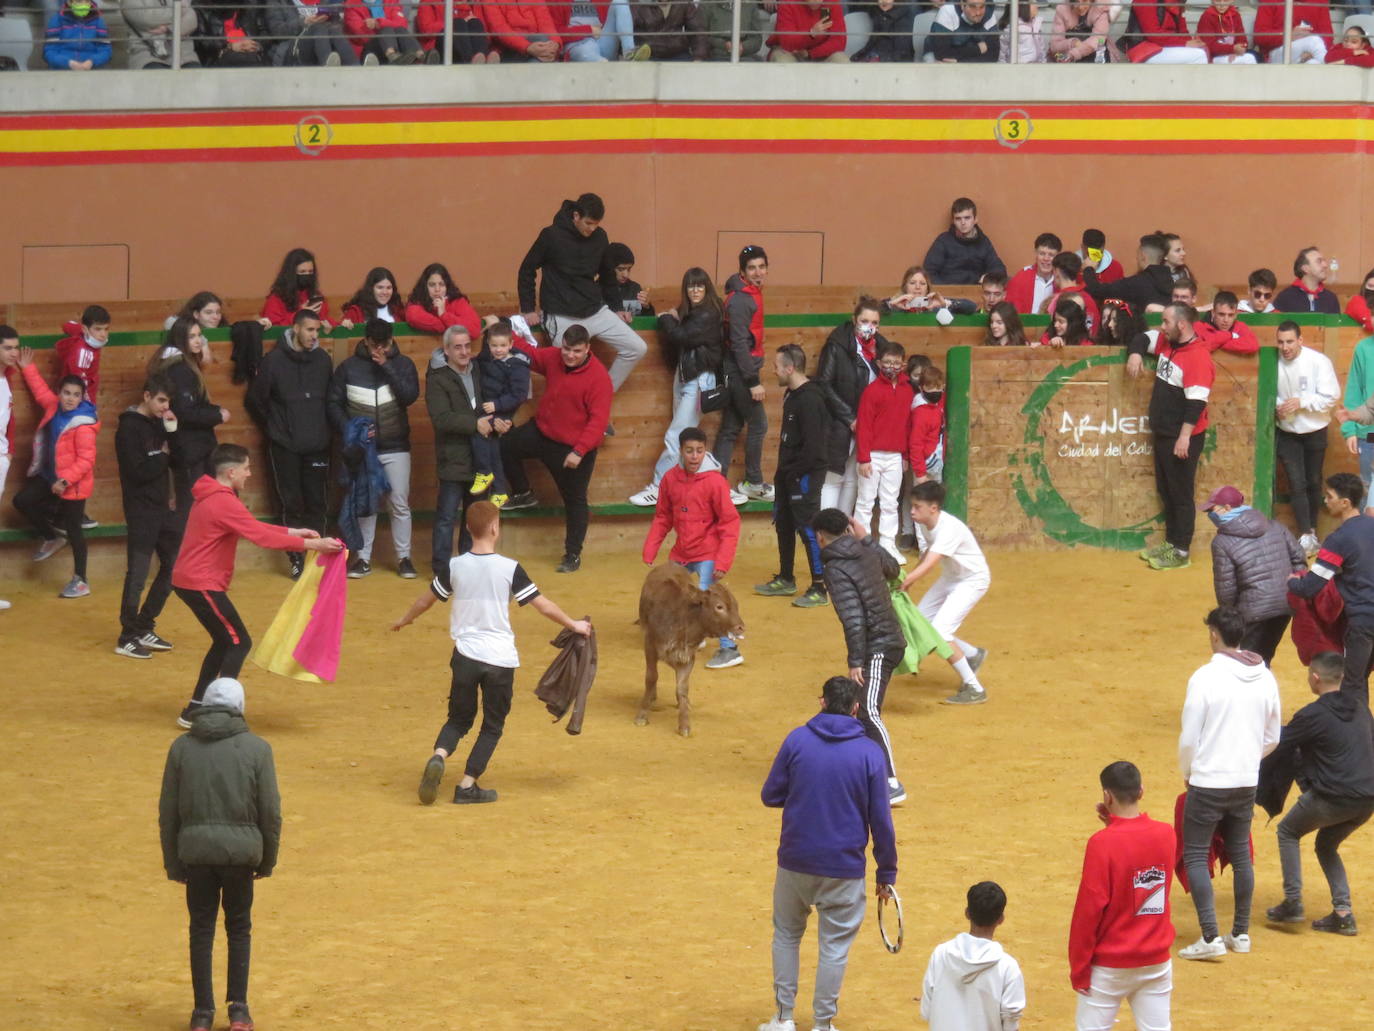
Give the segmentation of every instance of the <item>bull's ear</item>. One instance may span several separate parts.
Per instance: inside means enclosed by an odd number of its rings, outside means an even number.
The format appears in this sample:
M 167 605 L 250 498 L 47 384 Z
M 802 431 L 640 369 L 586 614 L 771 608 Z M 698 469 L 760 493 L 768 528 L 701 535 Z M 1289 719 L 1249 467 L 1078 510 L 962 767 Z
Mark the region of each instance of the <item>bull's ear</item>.
M 706 591 L 694 590 L 691 604 L 695 607 L 701 607 L 705 605 L 709 599 L 709 592 Z

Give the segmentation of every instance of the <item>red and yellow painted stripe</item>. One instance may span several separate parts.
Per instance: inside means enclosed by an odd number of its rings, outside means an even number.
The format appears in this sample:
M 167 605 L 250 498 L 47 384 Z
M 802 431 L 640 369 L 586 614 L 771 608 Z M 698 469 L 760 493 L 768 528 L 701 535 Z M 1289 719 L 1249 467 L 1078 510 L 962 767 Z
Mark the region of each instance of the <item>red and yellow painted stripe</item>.
M 1114 105 L 684 104 L 634 103 L 630 104 L 435 107 L 0 116 L 0 165 L 15 166 L 163 162 L 316 160 L 558 153 L 998 153 L 1010 148 L 1039 154 L 1363 153 L 1372 134 L 1368 108 L 1357 105 Z

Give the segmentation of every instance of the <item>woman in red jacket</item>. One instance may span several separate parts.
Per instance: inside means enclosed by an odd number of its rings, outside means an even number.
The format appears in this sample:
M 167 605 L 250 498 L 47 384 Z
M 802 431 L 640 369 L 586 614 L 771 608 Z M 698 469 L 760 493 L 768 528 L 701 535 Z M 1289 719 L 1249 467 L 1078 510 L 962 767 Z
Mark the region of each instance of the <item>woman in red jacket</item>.
M 453 0 L 453 13 L 452 64 L 491 64 L 500 63 L 500 53 L 489 40 L 486 26 L 481 17 L 479 8 L 463 0 Z M 429 64 L 443 64 L 444 0 L 421 0 L 416 16 L 416 29 Z
M 1328 0 L 1294 0 L 1292 17 L 1293 35 L 1291 58 L 1292 63 L 1314 62 L 1322 63 L 1332 43 L 1332 27 Z M 1254 44 L 1261 54 L 1267 54 L 1268 63 L 1281 63 L 1283 59 L 1283 45 L 1285 0 L 1260 0 L 1254 28 Z
M 467 328 L 472 339 L 479 339 L 481 330 L 479 317 L 442 263 L 432 263 L 423 270 L 411 291 L 405 310 L 405 322 L 415 330 L 441 335 L 449 326 L 461 325 Z
M 558 58 L 563 47 L 552 13 L 544 0 L 496 0 L 484 6 L 484 19 L 492 38 L 504 60 L 520 62 L 551 62 Z
M 1182 3 L 1157 2 L 1157 0 L 1133 0 L 1128 27 L 1128 36 L 1136 38 L 1138 42 L 1127 50 L 1127 56 L 1132 63 L 1160 64 L 1208 64 L 1208 56 L 1205 44 L 1189 32 Z
M 774 62 L 817 61 L 848 62 L 846 51 L 846 28 L 842 3 L 817 0 L 781 0 L 777 6 L 777 19 L 774 34 L 767 39 L 769 50 L 768 60 Z
M 422 59 L 420 45 L 410 31 L 406 14 L 398 0 L 346 0 L 343 19 L 344 32 L 364 65 L 376 65 L 382 60 L 389 64 L 410 65 Z
M 1367 35 L 1364 29 L 1356 25 L 1352 25 L 1344 30 L 1342 43 L 1330 49 L 1326 54 L 1325 63 L 1332 64 L 1343 64 L 1366 68 L 1374 67 L 1374 51 L 1370 48 Z
M 1351 298 L 1346 307 L 1345 314 L 1359 322 L 1364 331 L 1369 334 L 1374 334 L 1374 269 L 1371 269 L 1363 279 L 1361 290 Z
M 323 332 L 331 330 L 328 304 L 319 288 L 317 269 L 314 255 L 306 249 L 296 247 L 287 253 L 263 306 L 260 318 L 275 326 L 290 326 L 297 311 L 304 308 L 314 311 L 323 323 Z
M 19 362 L 24 380 L 43 414 L 33 440 L 33 455 L 26 484 L 12 502 L 43 539 L 33 556 L 34 561 L 46 560 L 67 544 L 71 544 L 75 575 L 59 594 L 63 598 L 80 598 L 92 593 L 86 579 L 87 551 L 82 528 L 85 501 L 92 493 L 99 421 L 94 405 L 86 398 L 85 385 L 78 376 L 66 376 L 60 381 L 58 394 L 53 394 L 34 365 L 32 349 L 21 348 Z
M 405 305 L 397 289 L 394 275 L 386 267 L 375 267 L 367 275 L 362 285 L 344 306 L 342 319 L 340 325 L 347 330 L 375 318 L 392 323 L 404 321 Z
M 1212 63 L 1243 64 L 1256 64 L 1258 59 L 1249 50 L 1249 44 L 1242 16 L 1231 0 L 1213 0 L 1212 5 L 1203 12 L 1198 23 L 1197 34 L 1205 43 Z

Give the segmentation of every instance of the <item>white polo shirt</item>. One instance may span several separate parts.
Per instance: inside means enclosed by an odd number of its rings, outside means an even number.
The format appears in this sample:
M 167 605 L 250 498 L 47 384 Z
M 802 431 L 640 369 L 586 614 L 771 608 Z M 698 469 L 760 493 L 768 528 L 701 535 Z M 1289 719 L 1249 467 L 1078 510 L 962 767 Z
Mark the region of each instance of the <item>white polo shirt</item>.
M 509 618 L 509 604 L 512 599 L 521 605 L 529 604 L 540 592 L 517 561 L 495 553 L 477 554 L 469 552 L 450 559 L 447 576 L 437 575 L 431 583 L 431 591 L 442 601 L 451 601 L 450 632 L 456 649 L 467 658 L 504 668 L 517 668 L 520 663 Z

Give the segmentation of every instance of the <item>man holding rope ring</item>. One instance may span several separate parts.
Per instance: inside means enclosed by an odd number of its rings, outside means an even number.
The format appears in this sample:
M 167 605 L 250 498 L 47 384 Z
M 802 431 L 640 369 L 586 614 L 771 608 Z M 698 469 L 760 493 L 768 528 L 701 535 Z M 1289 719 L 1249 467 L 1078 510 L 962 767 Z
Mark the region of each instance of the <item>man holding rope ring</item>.
M 799 946 L 811 909 L 817 912 L 819 954 L 813 1001 L 814 1031 L 831 1031 L 849 951 L 865 915 L 865 849 L 872 835 L 877 898 L 890 898 L 898 867 L 887 778 L 887 763 L 881 749 L 869 739 L 857 717 L 861 686 L 847 676 L 834 676 L 824 683 L 821 712 L 787 735 L 761 791 L 764 805 L 783 809 L 773 905 L 774 932 L 772 946 L 776 1012 L 758 1031 L 795 1031 L 793 1011 L 799 976 Z

